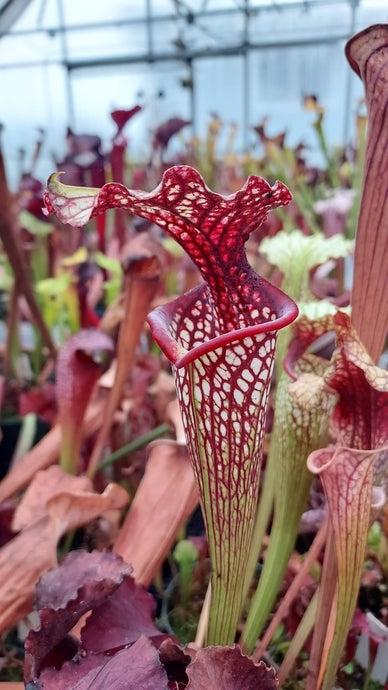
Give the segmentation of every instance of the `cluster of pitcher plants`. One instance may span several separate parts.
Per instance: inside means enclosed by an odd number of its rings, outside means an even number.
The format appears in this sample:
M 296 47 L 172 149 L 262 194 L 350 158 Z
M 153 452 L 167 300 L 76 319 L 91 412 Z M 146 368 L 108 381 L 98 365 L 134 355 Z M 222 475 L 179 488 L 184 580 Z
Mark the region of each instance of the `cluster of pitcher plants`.
M 251 174 L 240 190 L 227 195 L 211 191 L 198 171 L 186 164 L 169 167 L 154 191 L 130 190 L 122 182 L 124 113 L 115 142 L 115 181 L 94 187 L 65 185 L 53 173 L 44 195 L 46 216 L 73 227 L 73 238 L 85 226 L 96 229 L 92 249 L 105 280 L 107 310 L 100 320 L 87 298 L 93 276 L 88 274 L 76 296 L 70 277 L 75 265 L 87 263 L 80 247 L 62 265 L 62 284 L 41 281 L 40 307 L 24 259 L 10 232 L 2 232 L 2 241 L 15 276 L 18 293 L 23 296 L 48 357 L 44 377 L 55 374 L 58 424 L 10 470 L 0 485 L 0 501 L 8 500 L 29 484 L 13 515 L 13 530 L 20 532 L 0 551 L 0 568 L 9 563 L 9 579 L 0 586 L 0 595 L 9 602 L 0 619 L 1 631 L 31 612 L 34 580 L 39 626 L 26 636 L 24 674 L 27 688 L 134 687 L 151 688 L 285 688 L 297 664 L 302 685 L 309 690 L 330 690 L 342 681 L 338 673 L 349 658 L 349 633 L 354 623 L 370 528 L 383 514 L 388 483 L 388 372 L 381 366 L 388 329 L 388 304 L 385 277 L 388 273 L 388 179 L 383 162 L 388 143 L 388 24 L 368 28 L 348 41 L 345 55 L 365 86 L 368 124 L 355 244 L 344 232 L 327 236 L 304 220 L 301 229 L 291 228 L 298 202 L 284 182 L 271 183 Z M 194 566 L 206 569 L 196 642 L 182 649 L 172 631 L 155 628 L 153 599 L 146 589 L 157 575 L 179 532 L 197 505 L 198 495 L 205 527 L 209 560 L 201 556 L 199 541 L 181 540 L 173 553 L 180 568 L 181 597 L 185 605 Z M 168 397 L 176 438 L 152 443 L 144 477 L 132 485 L 136 466 L 127 475 L 124 489 L 111 469 L 120 457 L 171 430 L 160 411 L 157 427 L 121 451 L 112 452 L 112 431 L 124 416 L 126 394 L 130 385 L 145 416 L 144 391 L 156 379 L 162 412 Z M 283 619 L 307 582 L 311 585 L 296 630 L 282 659 L 273 659 L 268 651 Z M 109 533 L 105 550 L 72 550 L 55 569 L 58 543 L 63 554 L 74 542 L 75 529 L 99 519 Z M 141 218 L 146 230 L 121 245 L 121 263 L 105 256 L 106 219 L 113 217 L 124 241 L 128 219 Z M 66 306 L 66 329 L 74 318 L 73 333 L 64 343 L 47 318 L 54 301 L 44 297 L 56 288 Z M 290 565 L 302 523 L 316 533 L 283 597 L 279 595 Z M 26 558 L 27 547 L 31 562 L 28 585 L 12 593 L 11 571 Z M 170 387 L 164 399 L 159 392 L 169 370 L 173 372 L 180 415 Z M 346 267 L 354 261 L 350 306 L 344 281 Z M 42 540 L 48 545 L 44 559 L 34 564 L 34 551 Z M 273 233 L 267 215 L 276 210 L 279 226 Z M 119 521 L 133 493 L 125 521 Z M 12 220 L 6 218 L 2 227 L 12 227 Z

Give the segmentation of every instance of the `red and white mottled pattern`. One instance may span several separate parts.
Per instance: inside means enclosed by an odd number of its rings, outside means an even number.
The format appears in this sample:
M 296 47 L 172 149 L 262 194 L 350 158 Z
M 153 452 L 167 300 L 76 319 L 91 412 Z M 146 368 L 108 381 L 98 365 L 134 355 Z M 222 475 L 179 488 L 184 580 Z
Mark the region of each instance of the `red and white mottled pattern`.
M 287 311 L 288 298 L 271 286 L 263 282 L 262 298 L 264 303 L 268 292 L 273 301 L 278 300 L 281 317 L 237 330 L 222 332 L 212 309 L 211 299 L 207 299 L 207 287 L 202 285 L 171 303 L 152 312 L 148 318 L 154 336 L 172 362 L 189 451 L 198 483 L 209 542 L 213 573 L 212 590 L 218 614 L 210 613 L 209 640 L 228 645 L 233 638 L 240 611 L 246 560 L 250 547 L 257 506 L 264 426 L 275 351 L 277 329 L 293 310 Z
M 276 339 L 275 332 L 268 332 L 217 347 L 175 371 L 178 395 L 189 449 L 199 488 L 208 533 L 213 575 L 213 595 L 220 598 L 234 591 L 233 612 L 229 614 L 233 633 L 239 614 L 246 559 L 250 546 L 257 505 L 263 433 Z M 225 621 L 221 615 L 210 621 L 210 635 L 219 641 L 225 633 Z
M 198 482 L 212 559 L 212 608 L 210 617 L 208 642 L 212 644 L 232 644 L 240 613 L 246 561 L 252 536 L 257 504 L 264 424 L 278 329 L 296 319 L 297 308 L 293 301 L 254 272 L 246 258 L 245 243 L 252 231 L 258 229 L 270 209 L 289 202 L 292 196 L 280 181 L 271 187 L 262 178 L 250 177 L 240 191 L 230 196 L 221 196 L 210 191 L 199 174 L 191 168 L 180 166 L 167 170 L 160 185 L 152 193 L 133 192 L 118 184 L 107 184 L 100 190 L 79 190 L 61 185 L 53 176 L 45 199 L 48 212 L 55 211 L 64 222 L 79 225 L 109 208 L 118 207 L 154 221 L 183 246 L 201 272 L 204 283 L 171 303 L 152 312 L 148 318 L 155 339 L 172 362 L 190 455 Z
M 197 171 L 187 166 L 176 166 L 166 171 L 160 185 L 150 193 L 132 191 L 117 183 L 106 184 L 100 190 L 67 186 L 58 182 L 55 175 L 50 177 L 44 199 L 48 213 L 55 212 L 63 222 L 76 226 L 83 225 L 95 216 L 112 208 L 121 208 L 155 222 L 181 244 L 200 270 L 213 299 L 213 307 L 223 331 L 234 329 L 273 319 L 276 311 L 275 304 L 262 302 L 262 281 L 249 265 L 246 258 L 244 245 L 250 233 L 260 227 L 269 210 L 289 203 L 291 195 L 286 186 L 278 181 L 272 188 L 261 177 L 251 176 L 241 190 L 229 196 L 223 196 L 210 191 Z

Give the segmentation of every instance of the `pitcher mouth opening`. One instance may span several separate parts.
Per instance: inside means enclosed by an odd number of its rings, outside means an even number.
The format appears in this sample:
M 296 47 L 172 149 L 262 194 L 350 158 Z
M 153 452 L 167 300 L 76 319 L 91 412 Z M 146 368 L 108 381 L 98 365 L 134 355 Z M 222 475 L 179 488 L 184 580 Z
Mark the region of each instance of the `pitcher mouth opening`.
M 177 303 L 190 296 L 189 292 L 164 306 L 156 307 L 147 317 L 153 337 L 167 357 L 174 365 L 178 369 L 185 366 L 199 357 L 225 345 L 258 335 L 277 331 L 287 326 L 297 318 L 299 311 L 295 302 L 280 290 L 265 281 L 266 285 L 279 300 L 279 315 L 271 320 L 265 321 L 238 329 L 234 329 L 203 341 L 190 349 L 184 348 L 171 333 L 170 327 Z M 199 288 L 195 288 L 192 292 L 193 293 Z

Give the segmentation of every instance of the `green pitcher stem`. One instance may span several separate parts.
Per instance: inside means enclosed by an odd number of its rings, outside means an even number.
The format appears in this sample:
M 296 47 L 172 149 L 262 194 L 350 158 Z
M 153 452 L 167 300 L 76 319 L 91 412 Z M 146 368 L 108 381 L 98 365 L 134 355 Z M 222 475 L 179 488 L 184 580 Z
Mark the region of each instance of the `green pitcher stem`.
M 278 519 L 275 514 L 267 555 L 256 592 L 253 598 L 242 637 L 243 648 L 251 655 L 262 631 L 277 595 L 291 554 L 294 547 L 299 525 L 299 516 L 297 520 L 290 515 L 283 519 L 283 513 Z
M 327 433 L 326 425 L 317 420 L 315 405 L 320 404 L 320 415 L 327 414 L 325 394 L 321 395 L 322 385 L 318 376 L 309 381 L 312 389 L 316 391 L 318 397 L 310 397 L 310 389 L 308 401 L 312 406 L 311 410 L 303 408 L 302 399 L 297 403 L 290 393 L 288 376 L 283 372 L 278 382 L 275 417 L 268 462 L 268 469 L 275 502 L 274 518 L 266 560 L 262 571 L 257 590 L 250 608 L 245 629 L 242 636 L 243 643 L 250 654 L 260 635 L 275 601 L 295 543 L 302 514 L 307 502 L 313 477 L 306 465 L 306 460 L 311 450 L 324 441 Z M 252 560 L 257 557 L 257 542 L 254 542 L 245 588 L 246 592 L 248 587 L 248 579 L 252 574 Z M 256 534 L 263 527 L 256 523 Z M 300 426 L 292 422 L 293 418 L 299 420 Z M 268 499 L 264 494 L 264 501 Z
M 77 424 L 70 420 L 62 421 L 61 428 L 62 437 L 61 441 L 60 462 L 61 468 L 66 472 L 73 475 L 76 474 L 82 438 L 82 424 Z
M 235 622 L 239 615 L 241 604 L 239 597 L 236 601 L 236 596 L 232 599 L 222 582 L 219 587 L 214 591 L 214 587 L 212 587 L 212 592 L 209 624 L 206 639 L 206 646 L 213 645 L 229 646 L 234 643 L 236 632 L 236 624 Z M 215 615 L 218 611 L 220 615 Z
M 318 605 L 318 590 L 316 590 L 294 635 L 291 642 L 278 673 L 279 688 L 281 687 L 289 675 L 293 666 L 316 622 L 316 617 Z
M 167 424 L 162 424 L 149 431 L 113 452 L 108 454 L 98 466 L 97 470 L 100 471 L 113 464 L 128 455 L 146 446 L 150 443 L 164 435 L 171 432 L 171 426 Z
M 215 645 L 228 646 L 233 644 L 235 639 L 237 623 L 239 619 L 242 603 L 242 598 L 245 572 L 243 568 L 243 563 L 246 556 L 246 550 L 236 552 L 227 541 L 220 541 L 217 535 L 217 518 L 214 524 L 211 519 L 207 521 L 207 532 L 212 570 L 211 580 L 212 584 L 208 627 L 206 639 L 206 645 Z M 208 515 L 212 514 L 211 502 L 212 498 L 208 492 L 207 482 L 204 481 L 205 493 L 203 512 Z M 226 522 L 231 521 L 231 514 L 223 516 Z M 230 579 L 227 573 L 231 574 Z
M 36 433 L 38 418 L 36 413 L 30 412 L 23 417 L 20 431 L 11 461 L 11 467 L 16 466 L 22 459 L 26 453 L 30 450 L 34 443 L 34 438 Z
M 276 351 L 275 368 L 276 381 L 278 382 L 282 376 L 284 372 L 283 368 L 283 364 L 287 351 L 291 337 L 292 333 L 290 328 L 285 328 L 278 335 Z
M 275 454 L 270 451 L 268 457 L 257 514 L 252 540 L 252 543 L 248 558 L 245 580 L 243 601 L 245 602 L 248 594 L 249 588 L 251 584 L 261 552 L 263 540 L 268 528 L 273 508 L 274 500 L 274 490 L 276 478 L 276 461 Z

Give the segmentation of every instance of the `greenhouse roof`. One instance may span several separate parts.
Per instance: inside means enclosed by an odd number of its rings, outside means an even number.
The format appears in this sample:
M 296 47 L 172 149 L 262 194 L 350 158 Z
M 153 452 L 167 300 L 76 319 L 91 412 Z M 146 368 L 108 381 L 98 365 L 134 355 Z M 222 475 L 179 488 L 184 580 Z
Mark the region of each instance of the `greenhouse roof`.
M 347 36 L 357 13 L 375 11 L 386 6 L 385 0 L 140 0 L 133 1 L 113 0 L 109 3 L 93 0 L 7 0 L 0 11 L 0 33 L 3 37 L 0 53 L 1 67 L 30 63 L 62 61 L 70 69 L 117 63 L 140 62 L 146 60 L 187 60 L 211 54 L 229 54 L 244 51 L 248 48 L 282 44 L 302 44 L 325 41 L 332 42 Z
M 190 122 L 186 135 L 204 137 L 211 115 L 220 115 L 226 126 L 237 126 L 235 145 L 239 151 L 247 151 L 254 140 L 254 126 L 268 116 L 270 132 L 287 131 L 288 141 L 295 146 L 301 139 L 314 151 L 314 135 L 301 105 L 303 93 L 315 93 L 327 109 L 326 126 L 328 141 L 335 144 L 351 140 L 357 101 L 363 96 L 361 82 L 352 72 L 344 57 L 344 45 L 351 35 L 371 24 L 387 21 L 387 0 L 108 0 L 0 0 L 0 89 L 3 96 L 0 112 L 0 121 L 5 127 L 3 141 L 11 169 L 18 169 L 18 149 L 30 147 L 37 131 L 46 130 L 42 172 L 43 177 L 54 169 L 50 151 L 59 152 L 67 126 L 74 131 L 95 132 L 108 144 L 113 132 L 109 113 L 115 109 L 142 105 L 142 112 L 130 125 L 131 153 L 146 158 L 150 131 L 170 117 L 179 117 Z

